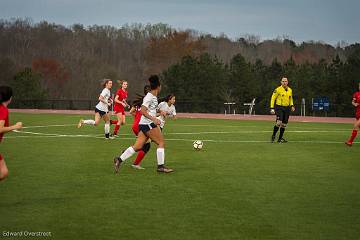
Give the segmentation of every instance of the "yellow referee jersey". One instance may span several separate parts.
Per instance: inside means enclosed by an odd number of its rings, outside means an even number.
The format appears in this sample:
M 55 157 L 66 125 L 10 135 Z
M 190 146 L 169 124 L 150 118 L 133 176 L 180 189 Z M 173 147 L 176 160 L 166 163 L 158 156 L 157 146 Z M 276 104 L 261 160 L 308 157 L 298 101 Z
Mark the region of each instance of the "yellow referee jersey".
M 274 108 L 274 104 L 281 106 L 285 106 L 285 107 L 289 106 L 293 106 L 293 100 L 292 93 L 292 89 L 288 87 L 285 91 L 285 88 L 281 86 L 278 86 L 274 91 L 271 98 L 270 108 Z

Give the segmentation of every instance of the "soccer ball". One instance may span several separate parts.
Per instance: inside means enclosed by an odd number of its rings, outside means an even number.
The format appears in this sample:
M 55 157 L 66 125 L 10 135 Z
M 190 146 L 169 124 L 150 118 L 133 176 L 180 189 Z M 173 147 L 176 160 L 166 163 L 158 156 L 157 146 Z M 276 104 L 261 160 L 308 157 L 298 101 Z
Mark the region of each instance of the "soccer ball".
M 193 146 L 195 150 L 201 150 L 203 147 L 203 142 L 201 140 L 197 140 L 193 142 Z

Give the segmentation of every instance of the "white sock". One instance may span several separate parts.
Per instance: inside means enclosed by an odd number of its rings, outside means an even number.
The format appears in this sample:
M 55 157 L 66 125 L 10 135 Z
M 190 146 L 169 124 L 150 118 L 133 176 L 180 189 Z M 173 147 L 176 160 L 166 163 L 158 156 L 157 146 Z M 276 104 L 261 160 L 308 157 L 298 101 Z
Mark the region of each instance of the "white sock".
M 135 151 L 131 145 L 130 147 L 123 152 L 120 157 L 122 161 L 124 161 L 132 156 L 135 152 Z
M 164 163 L 165 157 L 164 148 L 157 148 L 157 161 L 158 165 L 163 165 Z
M 83 124 L 90 125 L 95 125 L 95 121 L 93 120 L 85 120 L 84 119 Z
M 106 135 L 107 134 L 110 132 L 110 124 L 109 123 L 105 123 L 104 130 Z

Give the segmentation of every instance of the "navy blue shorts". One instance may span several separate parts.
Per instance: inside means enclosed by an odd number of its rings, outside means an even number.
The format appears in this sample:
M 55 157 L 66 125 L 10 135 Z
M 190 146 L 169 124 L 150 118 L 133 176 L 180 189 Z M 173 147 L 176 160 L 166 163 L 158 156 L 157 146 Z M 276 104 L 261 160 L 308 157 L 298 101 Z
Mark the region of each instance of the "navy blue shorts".
M 290 114 L 290 107 L 278 106 L 280 105 L 275 105 L 276 119 L 277 120 L 281 121 L 283 124 L 287 124 L 288 122 L 288 121 Z
M 95 113 L 99 113 L 101 117 L 106 114 L 108 113 L 103 111 L 102 111 L 96 108 L 95 109 Z
M 154 123 L 150 123 L 152 124 L 139 124 L 138 127 L 139 127 L 139 131 L 141 131 L 145 134 L 150 130 L 157 127 L 158 126 Z

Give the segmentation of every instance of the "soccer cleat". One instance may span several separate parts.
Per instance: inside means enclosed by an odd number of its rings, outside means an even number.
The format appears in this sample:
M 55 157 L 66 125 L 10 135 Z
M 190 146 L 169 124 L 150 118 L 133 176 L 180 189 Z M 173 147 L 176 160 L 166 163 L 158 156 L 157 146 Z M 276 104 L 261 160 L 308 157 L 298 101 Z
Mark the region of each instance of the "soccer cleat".
M 138 164 L 139 165 L 132 164 L 131 167 L 138 170 L 143 170 L 146 169 L 142 167 Z
M 157 172 L 164 173 L 169 173 L 173 172 L 173 169 L 168 168 L 164 166 L 160 167 L 158 167 L 157 170 Z
M 273 134 L 271 137 L 271 143 L 274 143 L 275 139 L 275 136 Z
M 80 119 L 78 124 L 77 127 L 77 128 L 81 128 L 83 124 L 83 119 Z
M 118 173 L 119 171 L 120 166 L 122 162 L 123 161 L 119 158 L 121 157 L 116 157 L 113 159 L 114 163 L 114 167 L 115 173 Z
M 280 143 L 287 143 L 288 141 L 283 138 L 280 139 L 279 138 L 277 142 Z
M 345 142 L 346 145 L 350 147 L 352 146 L 352 142 L 346 141 L 348 142 Z

